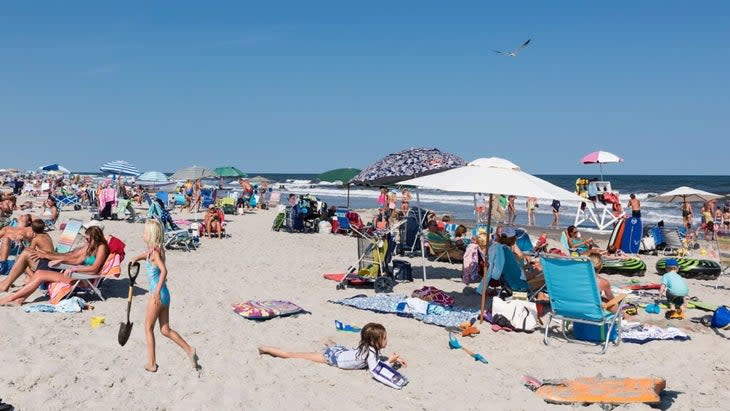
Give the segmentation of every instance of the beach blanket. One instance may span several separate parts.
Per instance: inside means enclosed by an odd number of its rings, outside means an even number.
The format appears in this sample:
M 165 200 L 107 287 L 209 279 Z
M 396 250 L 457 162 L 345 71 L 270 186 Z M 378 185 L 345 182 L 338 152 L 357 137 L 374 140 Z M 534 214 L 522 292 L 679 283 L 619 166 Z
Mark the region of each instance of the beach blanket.
M 339 300 L 329 300 L 330 303 L 338 304 L 379 313 L 394 314 L 405 317 L 414 318 L 428 324 L 432 324 L 444 327 L 457 327 L 460 323 L 469 321 L 474 318 L 478 317 L 479 309 L 469 309 L 456 307 L 433 311 L 427 314 L 423 314 L 414 310 L 408 308 L 407 295 L 397 294 L 377 294 L 372 296 L 359 295 L 352 297 Z
M 43 312 L 80 313 L 86 305 L 86 301 L 79 297 L 75 296 L 62 301 L 57 304 L 36 304 L 23 307 L 23 309 L 26 313 Z
M 641 344 L 644 344 L 651 341 L 664 340 L 670 340 L 685 341 L 691 338 L 685 333 L 678 329 L 673 327 L 663 328 L 656 326 L 650 326 L 637 323 L 632 323 L 628 322 L 623 324 L 621 335 L 622 342 Z

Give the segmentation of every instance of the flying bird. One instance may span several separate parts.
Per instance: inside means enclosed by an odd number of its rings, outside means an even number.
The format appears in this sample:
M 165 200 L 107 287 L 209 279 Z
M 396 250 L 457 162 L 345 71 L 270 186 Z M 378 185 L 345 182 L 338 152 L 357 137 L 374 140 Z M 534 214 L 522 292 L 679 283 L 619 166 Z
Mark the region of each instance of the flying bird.
M 526 40 L 523 44 L 513 51 L 512 52 L 508 52 L 497 50 L 491 50 L 498 54 L 505 55 L 511 57 L 516 57 L 531 41 L 531 39 Z

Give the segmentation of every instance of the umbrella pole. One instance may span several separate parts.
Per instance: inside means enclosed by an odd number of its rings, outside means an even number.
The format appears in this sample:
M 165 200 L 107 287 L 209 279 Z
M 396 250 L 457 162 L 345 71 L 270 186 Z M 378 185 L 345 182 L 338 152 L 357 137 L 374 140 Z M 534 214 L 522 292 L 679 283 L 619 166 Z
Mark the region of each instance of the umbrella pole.
M 492 207 L 493 199 L 493 195 L 494 194 L 490 193 L 489 198 L 488 212 L 487 219 L 487 250 L 485 258 L 485 271 L 482 280 L 483 282 L 481 295 L 480 318 L 480 324 L 484 322 L 485 299 L 486 295 L 486 291 L 488 287 L 488 281 L 487 274 L 489 266 L 489 260 L 488 262 L 489 253 L 491 225 Z
M 603 178 L 602 165 L 600 162 L 599 165 L 600 173 L 601 181 L 603 181 Z
M 422 261 L 423 281 L 426 282 L 426 263 L 423 239 L 422 227 L 422 223 L 421 208 L 419 190 L 416 190 L 416 195 L 418 207 L 418 238 L 420 245 Z

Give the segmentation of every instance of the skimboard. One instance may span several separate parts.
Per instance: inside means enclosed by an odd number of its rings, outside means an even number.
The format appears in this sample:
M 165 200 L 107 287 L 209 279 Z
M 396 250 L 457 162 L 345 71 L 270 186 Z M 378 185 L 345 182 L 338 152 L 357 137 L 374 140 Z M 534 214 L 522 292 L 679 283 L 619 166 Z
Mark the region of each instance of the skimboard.
M 621 235 L 623 231 L 624 221 L 623 219 L 619 219 L 613 229 L 609 238 L 608 242 L 608 246 L 613 246 L 619 248 L 621 240 Z
M 635 403 L 657 404 L 661 402 L 660 394 L 665 389 L 666 383 L 664 379 L 654 377 L 620 378 L 591 377 L 572 379 L 548 380 L 540 381 L 530 376 L 525 376 L 526 385 L 535 391 L 537 395 L 549 403 L 560 404 L 583 404 L 598 403 L 615 405 Z

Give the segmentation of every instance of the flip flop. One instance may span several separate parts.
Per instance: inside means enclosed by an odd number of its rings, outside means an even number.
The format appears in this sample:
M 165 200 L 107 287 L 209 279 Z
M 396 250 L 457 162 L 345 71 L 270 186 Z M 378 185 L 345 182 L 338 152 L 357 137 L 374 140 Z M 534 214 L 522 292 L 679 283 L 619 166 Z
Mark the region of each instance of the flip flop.
M 337 330 L 338 331 L 347 332 L 351 332 L 356 333 L 361 331 L 361 328 L 350 326 L 352 325 L 347 325 L 337 320 L 335 320 L 335 326 Z

